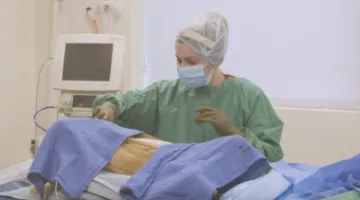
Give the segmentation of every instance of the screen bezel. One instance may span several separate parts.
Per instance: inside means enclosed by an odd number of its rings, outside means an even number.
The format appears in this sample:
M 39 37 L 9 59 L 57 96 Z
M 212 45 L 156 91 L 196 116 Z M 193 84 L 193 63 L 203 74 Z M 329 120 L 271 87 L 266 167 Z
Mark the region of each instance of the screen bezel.
M 58 37 L 57 43 L 55 51 L 53 67 L 52 75 L 53 85 L 53 89 L 59 90 L 78 91 L 117 91 L 122 89 L 123 77 L 123 71 L 125 48 L 125 37 L 121 36 L 114 35 L 96 34 L 78 34 L 74 35 L 62 35 Z M 65 48 L 67 43 L 76 43 L 93 44 L 97 43 L 102 44 L 112 44 L 113 46 L 110 80 L 108 81 L 66 81 L 62 80 L 63 67 L 64 61 L 65 52 Z

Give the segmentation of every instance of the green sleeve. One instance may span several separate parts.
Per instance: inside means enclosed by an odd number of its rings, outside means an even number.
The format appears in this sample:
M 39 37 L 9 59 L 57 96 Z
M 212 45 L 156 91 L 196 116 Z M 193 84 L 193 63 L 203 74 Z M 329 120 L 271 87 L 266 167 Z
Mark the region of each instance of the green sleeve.
M 245 128 L 241 129 L 245 135 L 246 140 L 265 155 L 270 162 L 275 162 L 283 158 L 283 153 L 282 149 L 280 145 L 280 141 L 283 129 L 283 123 L 277 115 L 273 107 L 270 102 L 262 91 L 257 96 L 254 106 L 250 115 L 247 119 L 245 124 Z
M 160 82 L 157 82 L 153 84 L 142 90 L 138 90 L 130 91 L 124 94 L 113 93 L 102 95 L 97 96 L 93 103 L 93 109 L 101 105 L 105 102 L 110 102 L 116 106 L 118 115 L 115 123 L 121 126 L 129 128 L 136 129 L 143 131 L 151 135 L 154 131 L 157 123 L 158 109 L 158 102 L 159 94 L 161 87 L 164 83 Z

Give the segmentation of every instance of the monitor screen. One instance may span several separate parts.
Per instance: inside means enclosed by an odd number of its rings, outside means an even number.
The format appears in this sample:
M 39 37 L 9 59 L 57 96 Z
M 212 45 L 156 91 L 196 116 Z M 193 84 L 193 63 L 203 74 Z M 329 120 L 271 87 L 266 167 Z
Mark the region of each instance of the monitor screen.
M 110 81 L 112 58 L 113 48 L 113 44 L 86 43 L 67 43 L 65 48 L 62 77 L 62 81 Z

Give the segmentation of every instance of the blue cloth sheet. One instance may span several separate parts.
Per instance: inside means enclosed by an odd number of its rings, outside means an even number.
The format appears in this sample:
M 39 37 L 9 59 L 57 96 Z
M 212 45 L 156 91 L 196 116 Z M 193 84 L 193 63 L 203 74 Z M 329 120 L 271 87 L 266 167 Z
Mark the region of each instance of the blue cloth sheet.
M 282 174 L 285 178 L 293 184 L 295 184 L 312 175 L 318 171 L 321 167 L 319 166 L 297 163 L 288 163 L 283 160 L 280 160 L 280 161 L 273 163 L 270 164 L 272 168 L 276 170 Z
M 158 149 L 146 164 L 134 175 L 127 181 L 120 191 L 120 195 L 127 200 L 135 200 L 139 199 L 146 200 L 194 200 L 198 199 L 207 200 L 211 199 L 216 188 L 220 192 L 224 192 L 236 185 L 243 182 L 255 179 L 263 175 L 269 166 L 268 162 L 261 153 L 246 142 L 246 140 L 239 136 L 228 136 L 209 141 L 209 142 L 197 144 L 173 144 L 164 146 Z
M 317 172 L 321 167 L 307 164 L 295 163 L 287 163 L 283 160 L 280 160 L 279 162 L 273 163 L 270 164 L 273 169 L 279 171 L 277 172 L 281 173 L 284 178 L 287 179 L 290 184 L 287 188 L 284 188 L 284 191 L 275 199 L 279 200 L 285 200 L 287 196 L 293 192 L 293 187 L 294 185 Z
M 273 172 L 261 178 L 238 185 L 223 196 L 222 200 L 226 200 L 249 199 L 251 196 L 257 199 L 296 200 L 317 200 L 338 195 L 345 192 L 355 190 L 360 192 L 360 154 L 358 156 L 323 167 L 297 163 L 287 163 L 282 160 L 278 162 L 270 164 L 273 169 Z M 274 175 L 274 170 L 279 173 L 284 177 L 284 180 Z M 258 193 L 254 193 L 257 191 L 264 191 L 269 190 L 272 192 Z M 278 195 L 279 196 L 274 196 L 276 190 Z M 263 194 L 262 198 L 259 197 Z
M 295 199 L 295 197 L 300 199 L 315 200 L 337 195 L 347 191 L 354 190 L 359 190 L 360 186 L 360 154 L 355 157 L 332 164 L 321 168 L 317 172 L 303 180 L 294 185 L 293 188 L 292 194 L 287 197 L 287 199 Z
M 195 144 L 172 144 L 161 147 L 143 168 L 134 175 L 120 190 L 120 195 L 129 200 L 141 199 L 146 200 L 176 200 L 211 199 L 215 190 L 224 193 L 238 184 L 255 179 L 263 175 L 269 164 L 264 156 L 250 145 L 241 136 L 229 136 L 216 139 L 205 143 Z M 136 130 L 123 128 L 106 121 L 87 118 L 72 118 L 57 121 L 48 131 L 30 169 L 28 180 L 35 185 L 42 196 L 44 192 L 43 187 L 47 181 L 58 182 L 69 196 L 75 199 L 79 199 L 91 181 L 109 161 L 115 152 L 126 138 L 142 133 Z M 350 159 L 338 162 L 329 166 L 321 167 L 302 164 L 279 162 L 271 164 L 272 168 L 280 172 L 291 185 L 278 199 L 301 199 L 314 200 L 336 195 L 349 190 L 360 190 L 360 154 Z
M 286 194 L 291 191 L 293 185 L 315 173 L 320 167 L 305 164 L 293 163 L 287 163 L 282 160 L 275 163 L 269 163 L 273 169 L 270 173 L 260 178 L 240 184 L 235 187 L 226 193 L 221 197 L 221 200 L 229 200 L 252 199 L 270 200 L 279 199 L 282 195 L 287 196 Z
M 54 182 L 58 182 L 67 194 L 74 199 L 79 199 L 92 180 L 105 166 L 126 138 L 140 133 L 140 131 L 120 127 L 112 123 L 101 120 L 86 118 L 70 118 L 57 121 L 51 126 L 46 134 L 44 139 L 29 171 L 28 178 L 30 182 L 34 184 L 42 197 L 44 193 L 43 189 L 46 181 Z

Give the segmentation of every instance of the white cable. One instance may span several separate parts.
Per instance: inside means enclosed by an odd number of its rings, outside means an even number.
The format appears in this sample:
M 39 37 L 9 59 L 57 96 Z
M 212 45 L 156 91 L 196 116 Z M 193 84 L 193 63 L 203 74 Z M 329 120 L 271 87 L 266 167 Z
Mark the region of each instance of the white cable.
M 55 196 L 57 200 L 60 200 L 60 198 L 57 191 L 58 187 L 58 182 L 56 182 L 55 185 Z
M 111 22 L 112 24 L 111 16 L 109 16 L 109 13 L 107 17 L 108 23 L 108 34 L 111 34 L 112 32 L 112 25 Z
M 53 58 L 48 58 L 41 66 L 39 72 L 38 71 L 37 84 L 36 89 L 35 106 L 35 110 L 36 112 L 39 108 L 38 107 L 39 91 L 40 87 L 40 83 L 42 78 L 41 76 L 44 68 L 49 65 L 50 61 L 52 61 Z M 34 130 L 34 144 L 35 148 L 34 151 L 34 156 L 37 152 L 37 148 L 38 144 L 37 132 L 36 134 L 38 128 L 35 125 Z

